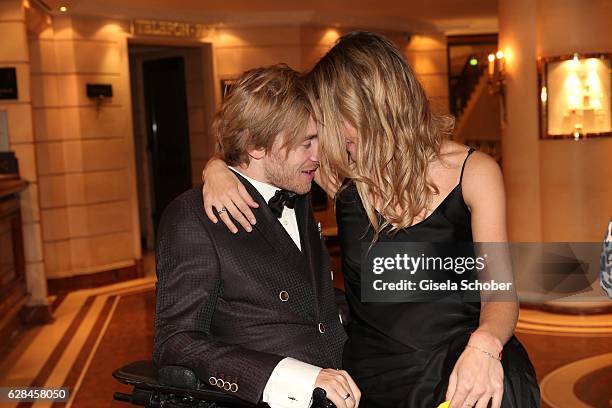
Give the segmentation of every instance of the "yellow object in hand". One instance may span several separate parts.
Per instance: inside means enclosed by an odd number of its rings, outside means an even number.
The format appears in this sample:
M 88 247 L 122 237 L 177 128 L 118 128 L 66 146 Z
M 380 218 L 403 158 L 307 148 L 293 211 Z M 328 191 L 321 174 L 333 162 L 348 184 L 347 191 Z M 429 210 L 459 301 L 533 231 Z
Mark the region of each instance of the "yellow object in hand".
M 436 408 L 449 408 L 450 404 L 450 401 L 447 401 L 442 403 Z

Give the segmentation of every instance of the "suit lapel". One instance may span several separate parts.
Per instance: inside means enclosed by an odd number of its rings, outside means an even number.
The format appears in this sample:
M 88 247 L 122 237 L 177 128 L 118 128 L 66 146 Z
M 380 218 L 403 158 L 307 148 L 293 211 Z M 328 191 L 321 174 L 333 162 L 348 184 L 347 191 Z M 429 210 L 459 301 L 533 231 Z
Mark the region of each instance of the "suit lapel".
M 320 246 L 319 236 L 315 224 L 315 220 L 311 210 L 310 201 L 310 194 L 307 195 L 297 200 L 295 209 L 302 249 L 307 265 L 308 270 L 315 297 L 315 301 L 318 302 L 318 298 L 319 273 L 321 266 L 320 251 L 318 250 Z M 316 310 L 319 309 L 317 304 Z
M 256 188 L 238 173 L 234 172 L 242 183 L 243 183 L 248 192 L 260 206 L 251 210 L 257 220 L 254 226 L 261 234 L 266 241 L 277 251 L 282 253 L 286 253 L 289 258 L 297 260 L 301 253 L 285 229 L 274 215 L 269 208 L 267 203 Z

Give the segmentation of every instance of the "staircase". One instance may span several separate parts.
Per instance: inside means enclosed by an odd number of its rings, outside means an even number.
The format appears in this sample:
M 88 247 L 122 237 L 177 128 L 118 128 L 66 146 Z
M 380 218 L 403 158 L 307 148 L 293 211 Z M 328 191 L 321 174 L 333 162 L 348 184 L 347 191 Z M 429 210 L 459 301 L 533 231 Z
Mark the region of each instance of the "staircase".
M 487 87 L 487 79 L 486 70 L 482 67 L 468 67 L 469 57 L 462 74 L 454 79 L 455 87 L 451 89 L 451 109 L 454 113 L 456 121 L 453 133 L 453 140 L 467 145 L 492 156 L 501 164 L 501 135 L 499 109 L 499 101 L 497 96 L 489 94 Z M 478 60 L 486 60 L 486 58 L 478 58 Z

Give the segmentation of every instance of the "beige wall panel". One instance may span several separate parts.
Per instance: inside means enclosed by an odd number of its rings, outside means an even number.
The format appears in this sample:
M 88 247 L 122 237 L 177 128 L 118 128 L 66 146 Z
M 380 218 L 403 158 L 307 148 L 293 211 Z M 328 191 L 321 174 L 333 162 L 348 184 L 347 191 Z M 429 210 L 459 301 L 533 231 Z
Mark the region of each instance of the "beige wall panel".
M 59 141 L 69 139 L 76 139 L 80 137 L 79 108 L 38 107 L 33 109 L 34 125 L 34 131 L 36 142 L 55 141 Z
M 448 77 L 444 74 L 420 75 L 418 72 L 417 77 L 421 83 L 429 97 L 433 97 L 448 96 Z
M 573 242 L 577 241 L 596 242 L 601 241 L 612 212 L 612 167 L 609 162 L 612 155 L 612 139 L 593 139 L 577 142 L 571 140 L 561 141 L 540 141 L 540 161 L 542 181 L 542 217 L 543 237 L 544 241 L 554 241 Z
M 103 265 L 116 262 L 133 260 L 133 234 L 130 232 L 121 233 L 98 236 L 87 240 L 73 240 L 73 247 L 76 254 L 82 249 L 87 249 L 89 254 L 89 265 Z M 79 263 L 75 261 L 75 266 L 79 266 Z
M 325 46 L 328 50 L 344 32 L 343 29 L 317 27 L 302 27 L 300 30 L 300 43 L 304 46 Z
M 58 71 L 57 65 L 56 42 L 52 40 L 47 40 L 36 37 L 32 37 L 28 38 L 29 48 L 31 69 L 33 73 L 57 73 Z
M 71 205 L 93 204 L 110 201 L 129 200 L 129 192 L 128 187 L 125 181 L 127 177 L 127 169 L 120 170 L 80 173 L 50 176 L 42 176 L 39 180 L 41 192 L 41 204 L 43 208 L 57 207 Z
M 24 179 L 31 182 L 36 181 L 37 177 L 37 173 L 34 144 L 24 144 L 10 145 L 9 148 L 14 151 L 19 162 L 20 176 Z
M 111 140 L 98 140 L 86 141 L 82 143 L 83 148 L 82 152 L 83 163 L 82 167 L 84 171 L 111 170 L 128 167 L 129 162 L 135 159 L 127 154 L 128 150 L 126 140 L 113 139 Z
M 303 71 L 307 71 L 312 69 L 317 62 L 328 52 L 331 47 L 330 45 L 307 46 L 308 45 L 301 48 L 301 55 L 302 63 L 301 67 Z
M 0 1 L 0 21 L 13 20 L 17 20 L 22 21 L 24 20 L 23 9 L 21 5 L 21 2 L 16 0 L 12 1 L 8 1 L 4 0 L 5 1 Z
M 54 18 L 54 29 L 55 39 L 62 40 L 77 40 L 100 41 L 112 41 L 124 38 L 126 34 L 130 32 L 130 21 L 108 20 L 97 18 L 73 18 L 60 16 Z
M 41 175 L 38 181 L 40 193 L 40 204 L 42 209 L 66 206 L 68 202 L 68 194 L 67 190 L 68 186 L 66 179 L 67 175 L 55 175 L 49 176 Z
M 41 210 L 42 237 L 44 242 L 70 239 L 70 231 L 71 221 L 68 207 L 60 207 L 62 208 L 44 209 Z
M 124 140 L 118 139 L 112 139 L 108 140 L 95 140 L 41 143 L 37 145 L 37 149 L 39 172 L 42 175 L 55 174 L 67 172 L 76 172 L 106 170 L 126 168 L 131 157 L 127 157 L 126 152 L 126 144 Z
M 412 50 L 426 51 L 439 50 L 446 50 L 446 40 L 443 34 L 438 35 L 434 34 L 432 35 L 413 35 L 410 39 L 409 43 L 404 50 L 406 52 Z
M 566 55 L 575 52 L 585 53 L 596 52 L 610 52 L 612 45 L 612 2 L 608 0 L 537 0 L 537 20 L 538 56 L 545 56 Z
M 63 105 L 62 100 L 64 98 L 60 98 L 60 88 L 58 76 L 53 74 L 34 74 L 31 76 L 32 96 L 32 106 L 36 108 L 43 107 L 57 107 Z M 66 88 L 62 88 L 62 96 L 65 96 L 70 91 Z
M 131 139 L 132 135 L 129 112 L 124 106 L 105 106 L 104 103 L 98 111 L 95 107 L 81 107 L 77 109 L 79 115 L 80 133 L 74 137 L 79 137 L 83 139 L 94 138 L 113 138 L 122 137 Z M 69 135 L 72 139 L 73 136 Z
M 0 48 L 0 61 L 20 62 L 25 62 L 29 60 L 28 55 L 26 31 L 23 22 L 4 22 L 0 21 L 0 33 L 2 33 L 2 37 L 6 39 L 10 39 L 10 41 L 3 41 L 2 45 Z
M 77 71 L 76 64 L 76 60 L 77 56 L 76 47 L 75 43 L 71 40 L 55 40 L 53 41 L 56 57 L 56 72 L 59 73 L 69 74 L 73 74 Z
M 297 46 L 300 42 L 300 31 L 299 27 L 258 27 L 256 28 L 225 28 L 218 30 L 216 34 L 212 36 L 215 48 L 220 49 L 227 47 L 252 47 L 257 45 L 276 46 Z
M 82 73 L 101 74 L 119 74 L 121 66 L 121 49 L 117 43 L 89 41 L 78 41 L 73 43 L 74 51 L 74 72 Z
M 217 75 L 222 78 L 236 76 L 249 69 L 257 67 L 281 63 L 285 63 L 295 69 L 301 69 L 300 52 L 299 46 L 278 46 L 276 47 L 261 47 L 239 48 L 220 48 L 216 49 Z
M 71 275 L 72 266 L 70 241 L 64 240 L 66 241 L 61 241 L 49 243 L 45 242 L 43 246 L 45 257 L 45 267 L 47 278 L 55 278 L 69 276 Z
M 405 52 L 405 57 L 414 70 L 420 74 L 447 74 L 447 56 L 445 48 L 444 50 L 409 51 Z
M 45 175 L 63 173 L 75 168 L 75 163 L 71 163 L 67 161 L 68 156 L 64 153 L 64 143 L 58 142 L 51 143 L 38 143 L 36 146 L 36 154 L 38 170 L 39 175 Z
M 8 127 L 10 142 L 12 144 L 29 143 L 33 142 L 32 117 L 32 112 L 31 105 L 27 104 L 7 104 L 3 106 L 0 104 L 0 110 L 6 110 L 8 115 Z
M 96 203 L 105 201 L 124 200 L 128 200 L 130 197 L 129 185 L 125 182 L 128 176 L 128 169 L 122 169 L 118 170 L 85 173 L 81 175 L 82 179 L 81 187 L 73 193 L 73 189 L 69 188 L 69 199 L 77 203 Z M 71 182 L 70 175 L 67 181 Z M 78 194 L 82 191 L 82 195 Z M 82 201 L 75 201 L 80 199 Z
M 36 140 L 41 142 L 101 138 L 131 137 L 132 130 L 130 124 L 129 116 L 125 114 L 123 107 L 111 105 L 112 106 L 103 106 L 98 110 L 94 107 L 38 108 L 34 109 L 34 121 Z
M 130 205 L 128 201 L 120 201 L 118 202 L 78 206 L 73 206 L 42 210 L 43 228 L 43 235 L 44 241 L 55 241 L 91 237 L 99 235 L 126 231 L 126 226 L 130 226 Z
M 131 227 L 131 220 L 130 205 L 128 201 L 117 202 L 68 207 L 68 211 L 70 222 L 70 238 L 92 236 L 125 231 Z

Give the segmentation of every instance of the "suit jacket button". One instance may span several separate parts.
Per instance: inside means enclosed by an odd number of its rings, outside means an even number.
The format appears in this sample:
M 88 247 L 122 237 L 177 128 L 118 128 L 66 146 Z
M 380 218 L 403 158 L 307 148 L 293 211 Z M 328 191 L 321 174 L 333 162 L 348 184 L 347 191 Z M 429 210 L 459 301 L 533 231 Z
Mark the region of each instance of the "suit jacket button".
M 222 388 L 224 388 L 225 382 L 223 379 L 217 379 L 217 384 L 216 382 L 217 387 Z
M 284 302 L 288 301 L 289 297 L 289 295 L 287 291 L 281 291 L 279 294 L 279 296 L 280 300 Z
M 230 391 L 235 393 L 236 392 L 238 391 L 238 385 L 236 383 L 232 383 L 230 387 Z
M 232 383 L 231 383 L 228 381 L 226 381 L 223 387 L 224 390 L 229 391 L 230 391 Z
M 326 329 L 326 328 L 325 324 L 321 323 L 318 324 L 318 329 L 321 334 L 325 333 Z
M 214 377 L 212 375 L 209 379 L 209 384 L 213 386 L 215 386 L 217 383 L 217 379 Z

